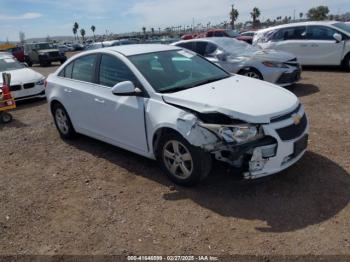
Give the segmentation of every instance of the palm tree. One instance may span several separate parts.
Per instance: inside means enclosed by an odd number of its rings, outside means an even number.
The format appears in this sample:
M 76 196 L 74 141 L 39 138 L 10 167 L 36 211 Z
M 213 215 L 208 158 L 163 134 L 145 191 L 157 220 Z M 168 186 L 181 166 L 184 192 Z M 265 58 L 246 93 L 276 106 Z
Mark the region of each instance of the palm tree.
M 93 24 L 91 27 L 92 33 L 93 31 L 93 36 L 95 42 L 95 36 L 94 31 L 95 33 L 96 28 Z
M 260 8 L 254 7 L 252 12 L 250 13 L 253 20 L 253 27 L 256 27 L 257 25 L 257 19 L 260 17 L 261 13 L 259 9 Z
M 302 19 L 304 14 L 301 12 L 299 13 L 300 21 Z
M 76 38 L 77 39 L 78 38 L 77 34 L 79 27 L 79 25 L 76 21 L 73 26 L 73 32 L 75 32 Z
M 153 35 L 155 31 L 153 27 L 151 29 L 152 35 Z
M 77 31 L 77 30 L 74 26 L 72 29 L 74 35 L 75 41 L 76 39 L 77 35 L 76 37 Z
M 85 34 L 86 34 L 85 29 L 81 28 L 83 29 L 80 29 L 80 33 L 82 37 L 83 42 L 84 42 L 84 38 Z
M 146 27 L 142 27 L 143 34 L 145 35 L 146 33 Z
M 234 25 L 237 20 L 237 19 L 239 15 L 239 14 L 238 10 L 234 8 L 234 5 L 232 5 L 232 8 L 230 14 L 230 18 L 231 28 L 234 29 Z

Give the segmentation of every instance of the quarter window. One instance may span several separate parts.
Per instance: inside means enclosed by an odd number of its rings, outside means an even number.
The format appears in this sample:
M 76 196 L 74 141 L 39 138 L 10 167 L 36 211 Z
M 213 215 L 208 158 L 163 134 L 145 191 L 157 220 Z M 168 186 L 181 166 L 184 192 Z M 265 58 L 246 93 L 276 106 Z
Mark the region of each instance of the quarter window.
M 94 67 L 96 59 L 96 55 L 86 55 L 75 60 L 72 72 L 72 79 L 74 79 L 87 82 L 93 82 L 94 78 Z
M 118 59 L 109 55 L 102 55 L 100 67 L 99 78 L 99 82 L 100 84 L 105 86 L 112 87 L 118 83 L 120 82 L 127 81 L 132 81 L 137 87 L 138 83 L 138 82 L 135 76 L 131 71 L 125 64 L 125 63 Z
M 72 78 L 72 72 L 73 66 L 73 62 L 71 63 L 66 66 L 65 67 L 64 69 L 60 71 L 59 76 L 68 78 Z

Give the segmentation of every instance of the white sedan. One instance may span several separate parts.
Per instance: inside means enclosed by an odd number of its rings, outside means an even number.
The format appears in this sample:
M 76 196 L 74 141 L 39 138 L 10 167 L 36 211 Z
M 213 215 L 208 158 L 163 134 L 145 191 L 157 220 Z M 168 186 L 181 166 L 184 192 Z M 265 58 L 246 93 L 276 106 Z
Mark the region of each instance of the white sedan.
M 267 176 L 282 171 L 297 162 L 306 151 L 308 138 L 308 123 L 304 108 L 294 94 L 276 85 L 247 77 L 236 75 L 232 75 L 216 65 L 192 52 L 173 46 L 147 44 L 112 47 L 84 52 L 71 58 L 47 79 L 47 98 L 57 129 L 63 138 L 72 139 L 78 132 L 131 151 L 152 159 L 158 159 L 171 180 L 182 185 L 193 185 L 206 177 L 211 169 L 212 158 L 242 169 L 242 178 L 251 179 Z
M 11 74 L 11 78 L 10 89 L 12 96 L 17 100 L 21 100 L 33 98 L 44 98 L 45 94 L 44 83 L 45 77 L 39 73 L 33 70 L 28 68 L 23 64 L 19 62 L 10 54 L 4 53 L 0 53 L 0 75 L 2 75 L 2 72 L 7 72 Z M 0 81 L 0 86 L 2 86 L 2 77 Z
M 345 23 L 333 21 L 322 22 L 308 22 L 287 24 L 260 30 L 255 35 L 253 41 L 253 45 L 257 45 L 264 49 L 272 49 L 290 52 L 297 56 L 299 62 L 303 65 L 326 65 L 343 66 L 350 71 L 350 25 Z

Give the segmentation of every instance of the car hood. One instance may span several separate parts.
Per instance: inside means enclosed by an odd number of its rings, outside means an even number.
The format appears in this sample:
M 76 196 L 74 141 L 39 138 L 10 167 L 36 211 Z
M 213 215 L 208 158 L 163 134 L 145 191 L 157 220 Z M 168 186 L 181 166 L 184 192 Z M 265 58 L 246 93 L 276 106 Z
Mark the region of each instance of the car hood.
M 231 77 L 218 81 L 193 88 L 178 92 L 163 95 L 164 101 L 170 104 L 181 106 L 201 113 L 218 112 L 236 119 L 240 119 L 249 123 L 269 123 L 271 118 L 277 116 L 287 113 L 294 109 L 299 103 L 298 98 L 292 93 L 287 90 L 269 83 L 262 81 L 242 76 L 236 75 Z
M 36 82 L 44 78 L 44 76 L 37 72 L 28 68 L 23 68 L 21 69 L 20 69 L 5 71 L 11 74 L 11 85 L 15 85 L 23 83 L 29 83 Z M 0 84 L 1 86 L 3 83 L 3 81 L 1 77 Z M 2 73 L 1 71 L 0 74 Z
M 282 51 L 273 50 L 269 49 L 270 50 L 265 50 L 261 49 L 263 50 L 254 50 L 256 51 L 251 50 L 247 50 L 243 53 L 242 53 L 236 58 L 244 60 L 249 59 L 253 59 L 261 61 L 269 61 L 282 62 L 286 62 L 296 58 L 296 56 L 290 53 Z

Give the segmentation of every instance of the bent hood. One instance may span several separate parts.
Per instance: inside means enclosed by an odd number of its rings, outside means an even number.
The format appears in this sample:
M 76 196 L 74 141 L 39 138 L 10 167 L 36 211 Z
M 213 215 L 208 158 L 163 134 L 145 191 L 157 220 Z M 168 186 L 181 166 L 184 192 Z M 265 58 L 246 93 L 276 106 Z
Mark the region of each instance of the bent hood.
M 269 123 L 271 118 L 277 116 L 287 113 L 294 109 L 299 102 L 297 97 L 292 93 L 282 88 L 263 81 L 258 80 L 242 76 L 236 75 L 232 77 L 179 92 L 162 95 L 165 102 L 194 110 L 201 113 L 218 112 L 229 116 L 235 119 L 239 119 L 251 123 Z
M 23 68 L 21 69 L 17 69 L 15 70 L 3 71 L 11 74 L 11 80 L 10 84 L 13 85 L 15 85 L 25 83 L 34 83 L 44 78 L 44 76 L 39 73 L 35 72 L 35 71 L 28 68 Z M 0 83 L 1 87 L 3 82 L 3 81 L 1 76 Z
M 240 57 L 254 59 L 262 61 L 269 61 L 282 62 L 286 62 L 296 58 L 296 56 L 292 54 L 287 52 L 274 50 L 270 49 L 265 49 L 267 50 L 258 50 L 253 52 L 251 51 L 242 54 Z

